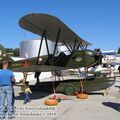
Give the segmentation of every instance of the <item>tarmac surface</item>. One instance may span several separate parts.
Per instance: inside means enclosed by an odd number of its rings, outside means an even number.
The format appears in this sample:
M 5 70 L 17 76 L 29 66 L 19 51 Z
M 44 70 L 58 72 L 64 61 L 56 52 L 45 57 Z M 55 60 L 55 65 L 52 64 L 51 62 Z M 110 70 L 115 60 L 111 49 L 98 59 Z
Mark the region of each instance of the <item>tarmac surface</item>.
M 37 92 L 33 91 L 33 92 L 30 97 L 31 97 L 31 102 L 27 103 L 28 104 L 23 104 L 24 100 L 24 97 L 20 86 L 14 86 L 16 99 L 15 97 L 15 102 L 16 110 L 15 108 L 16 113 L 15 114 L 15 118 L 12 119 L 15 120 L 26 120 L 24 119 L 30 120 L 34 120 L 32 119 L 39 120 L 89 120 L 119 120 L 120 118 L 120 77 L 116 77 L 116 82 L 113 86 L 109 88 L 109 94 L 105 96 L 104 96 L 101 94 L 99 94 L 103 91 L 98 91 L 90 94 L 88 95 L 88 99 L 81 100 L 81 99 L 76 98 L 76 96 L 66 96 L 62 94 L 57 94 L 55 95 L 60 96 L 63 98 L 61 102 L 56 106 L 52 106 L 52 107 L 44 105 L 44 101 L 50 96 L 52 96 L 52 94 L 41 92 Z M 7 120 L 7 118 L 4 119 Z

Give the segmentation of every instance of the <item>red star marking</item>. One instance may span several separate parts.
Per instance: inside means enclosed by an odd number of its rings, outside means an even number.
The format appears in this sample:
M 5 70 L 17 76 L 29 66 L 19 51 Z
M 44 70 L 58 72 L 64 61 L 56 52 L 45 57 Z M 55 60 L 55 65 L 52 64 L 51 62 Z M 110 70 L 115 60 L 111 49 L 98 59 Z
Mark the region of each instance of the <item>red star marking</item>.
M 25 63 L 23 63 L 23 67 L 27 67 L 31 64 L 25 61 Z

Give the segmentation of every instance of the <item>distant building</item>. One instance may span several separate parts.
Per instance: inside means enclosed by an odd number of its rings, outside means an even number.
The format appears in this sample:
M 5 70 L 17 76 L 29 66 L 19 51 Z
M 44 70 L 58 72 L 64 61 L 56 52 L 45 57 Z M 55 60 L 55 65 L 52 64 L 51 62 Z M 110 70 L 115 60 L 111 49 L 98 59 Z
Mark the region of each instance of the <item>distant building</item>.
M 24 41 L 20 42 L 20 57 L 22 57 L 29 58 L 38 56 L 39 46 L 40 48 L 40 41 L 42 40 L 38 39 L 33 39 L 35 40 Z M 45 40 L 43 40 L 41 51 L 40 55 L 47 55 L 47 50 Z M 53 42 L 48 40 L 48 45 L 50 54 L 51 53 L 53 53 L 54 45 L 54 43 Z

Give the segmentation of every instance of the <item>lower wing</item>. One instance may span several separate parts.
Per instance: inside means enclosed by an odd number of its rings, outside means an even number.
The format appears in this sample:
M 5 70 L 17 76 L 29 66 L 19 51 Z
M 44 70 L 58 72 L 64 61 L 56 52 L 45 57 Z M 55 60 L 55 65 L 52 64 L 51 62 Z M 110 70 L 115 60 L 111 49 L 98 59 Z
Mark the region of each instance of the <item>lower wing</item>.
M 31 65 L 27 67 L 19 67 L 13 68 L 13 71 L 16 72 L 43 72 L 54 71 L 67 69 L 69 68 L 56 66 L 40 65 Z

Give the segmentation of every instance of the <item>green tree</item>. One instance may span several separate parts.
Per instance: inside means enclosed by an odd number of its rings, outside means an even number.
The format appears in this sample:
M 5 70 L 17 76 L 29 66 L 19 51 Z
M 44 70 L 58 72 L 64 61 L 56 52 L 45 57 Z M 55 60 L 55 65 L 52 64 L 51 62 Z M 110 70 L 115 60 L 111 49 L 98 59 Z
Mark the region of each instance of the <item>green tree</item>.
M 118 54 L 120 54 L 120 47 L 118 50 Z
M 7 53 L 13 53 L 13 49 L 11 48 L 6 48 L 5 51 Z
M 2 56 L 2 55 L 5 51 L 5 50 L 4 46 L 0 44 L 0 56 Z
M 18 48 L 16 48 L 13 50 L 14 56 L 18 57 L 20 52 L 19 53 L 20 49 Z

